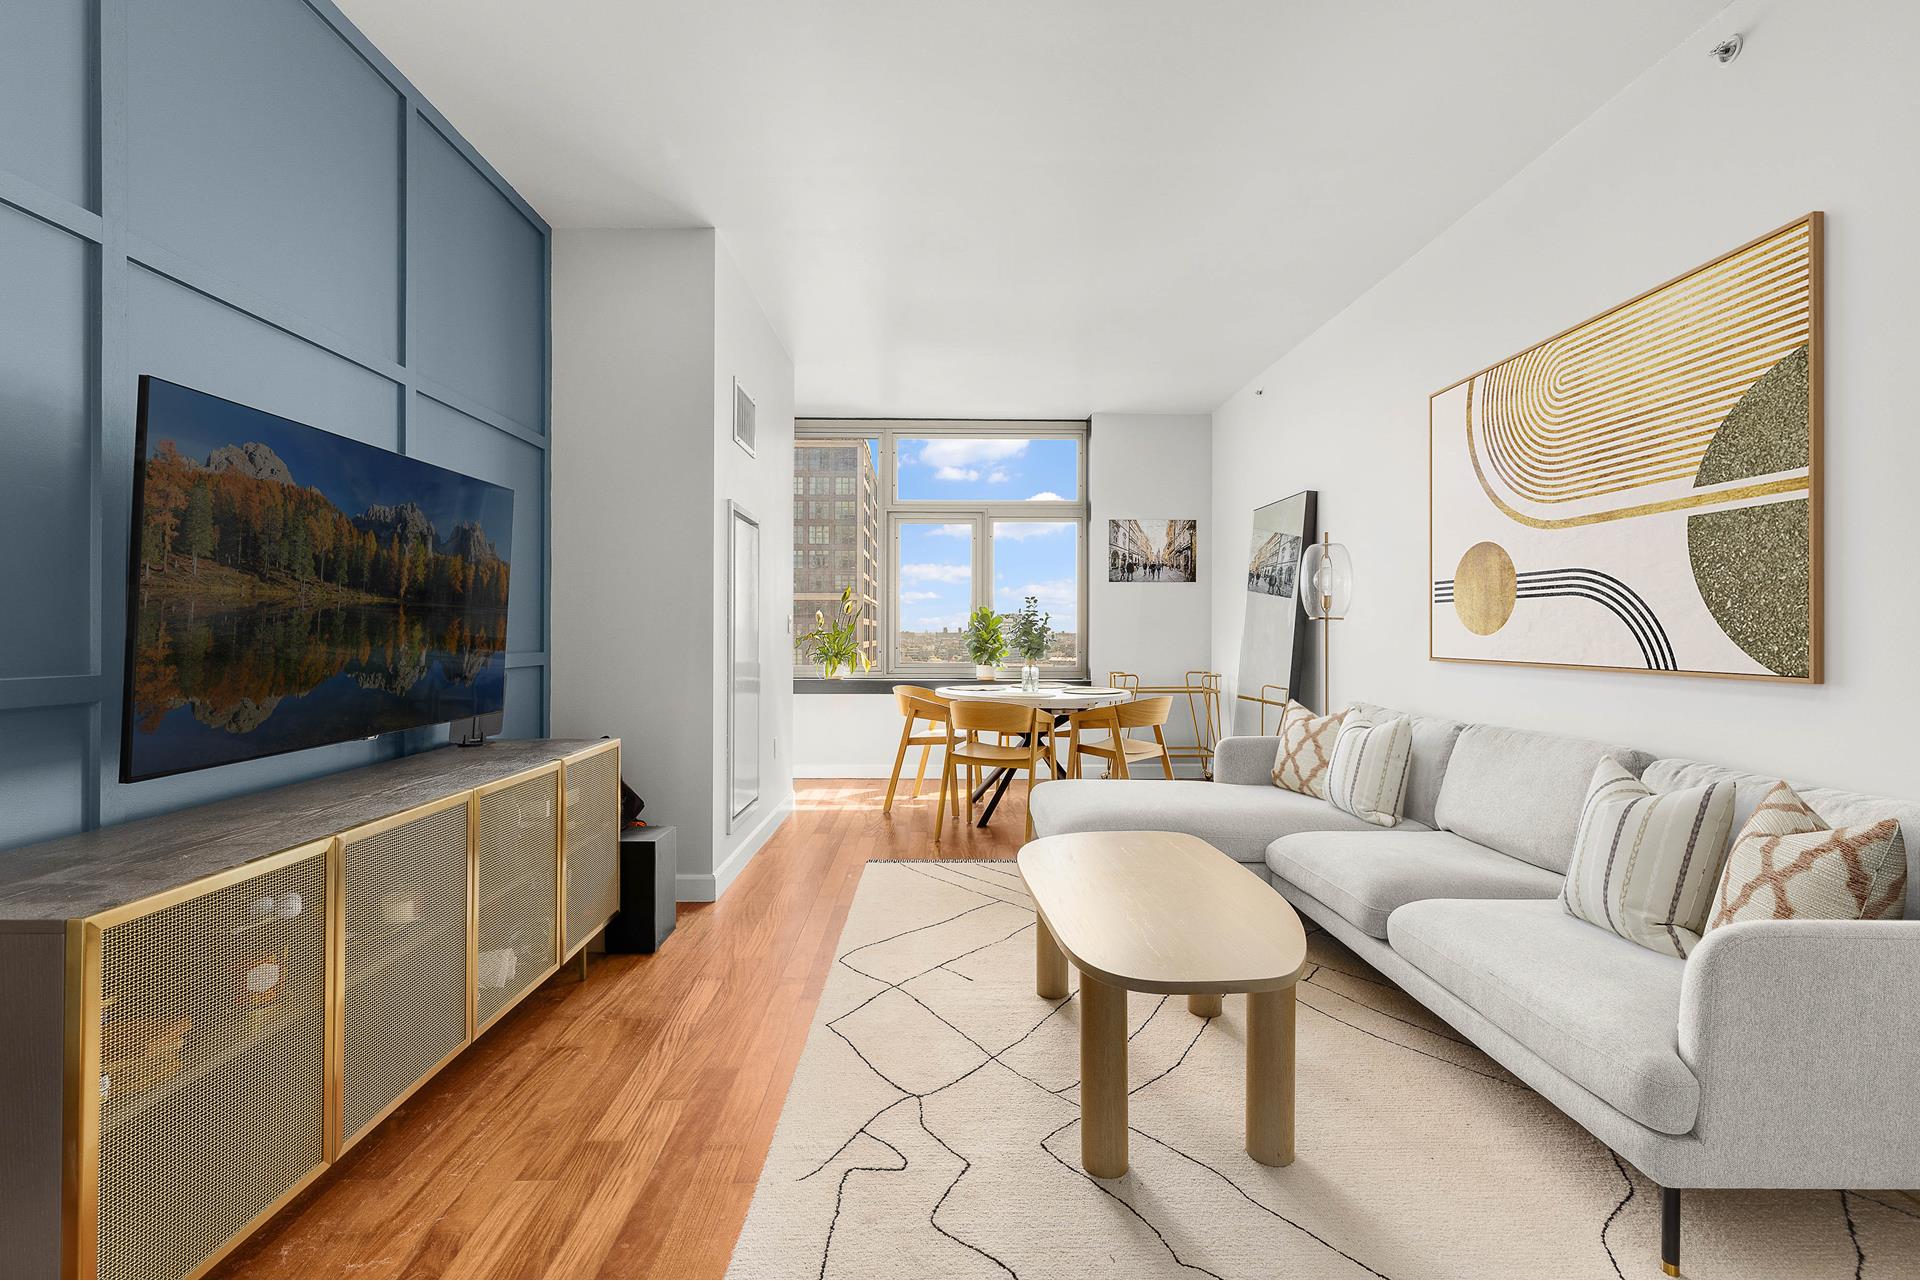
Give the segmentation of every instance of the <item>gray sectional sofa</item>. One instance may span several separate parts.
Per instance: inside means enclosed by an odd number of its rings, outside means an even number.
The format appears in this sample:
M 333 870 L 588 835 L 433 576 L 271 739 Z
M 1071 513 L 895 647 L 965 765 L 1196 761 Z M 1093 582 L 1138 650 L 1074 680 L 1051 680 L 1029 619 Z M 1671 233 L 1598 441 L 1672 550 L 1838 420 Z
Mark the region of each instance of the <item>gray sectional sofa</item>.
M 1215 781 L 1054 780 L 1033 791 L 1035 833 L 1139 829 L 1189 832 L 1265 872 L 1270 883 L 1295 906 L 1664 1188 L 1663 1264 L 1678 1269 L 1679 1188 L 1920 1188 L 1920 804 L 1827 789 L 1796 789 L 1832 827 L 1898 817 L 1910 859 L 1905 921 L 1740 923 L 1709 932 L 1687 960 L 1662 956 L 1568 914 L 1557 900 L 1592 771 L 1610 753 L 1659 791 L 1728 778 L 1736 783 L 1735 833 L 1776 779 L 1587 740 L 1414 716 L 1413 757 L 1402 823 L 1386 830 L 1271 783 L 1275 738 L 1223 739 L 1215 754 Z M 1360 703 L 1369 720 L 1401 714 Z

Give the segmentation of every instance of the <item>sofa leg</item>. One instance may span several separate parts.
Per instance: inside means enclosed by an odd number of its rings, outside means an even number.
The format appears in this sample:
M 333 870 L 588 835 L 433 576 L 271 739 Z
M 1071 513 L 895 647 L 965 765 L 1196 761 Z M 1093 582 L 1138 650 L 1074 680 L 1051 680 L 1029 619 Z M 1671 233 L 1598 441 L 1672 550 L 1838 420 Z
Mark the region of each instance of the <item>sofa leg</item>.
M 1680 1189 L 1662 1187 L 1661 1192 L 1661 1262 L 1663 1272 L 1670 1277 L 1680 1277 Z

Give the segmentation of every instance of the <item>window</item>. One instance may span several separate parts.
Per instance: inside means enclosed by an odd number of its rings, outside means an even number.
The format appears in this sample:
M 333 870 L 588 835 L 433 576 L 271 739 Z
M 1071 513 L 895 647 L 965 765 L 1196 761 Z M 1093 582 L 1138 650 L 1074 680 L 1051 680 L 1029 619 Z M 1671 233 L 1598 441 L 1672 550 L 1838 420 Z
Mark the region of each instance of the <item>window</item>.
M 808 434 L 795 441 L 795 493 L 810 495 L 795 502 L 795 541 L 807 543 L 806 563 L 796 563 L 793 606 L 793 627 L 796 669 L 804 673 L 819 671 L 801 638 L 816 626 L 816 614 L 838 623 L 842 615 L 842 590 L 852 587 L 856 604 L 855 622 L 860 649 L 874 669 L 881 666 L 879 571 L 881 522 L 877 466 L 877 441 L 848 436 Z
M 1047 616 L 1052 629 L 1045 663 L 1084 667 L 1079 645 L 1078 617 L 1081 600 L 1081 570 L 1084 563 L 1080 542 L 1081 524 L 1074 521 L 995 520 L 992 526 L 992 557 L 995 570 L 993 607 L 1003 615 L 1017 612 L 1029 596 L 1035 599 L 1037 609 Z
M 972 521 L 900 520 L 894 526 L 897 555 L 894 580 L 894 666 L 902 669 L 939 664 L 963 664 L 968 661 L 963 632 L 973 606 L 975 527 Z
M 1009 616 L 1031 595 L 1053 628 L 1045 663 L 1061 675 L 1085 675 L 1084 618 L 1086 589 L 1085 423 L 1076 422 L 888 422 L 802 419 L 797 424 L 795 494 L 795 544 L 832 549 L 828 563 L 796 562 L 794 609 L 797 672 L 805 675 L 819 672 L 799 638 L 815 626 L 815 610 L 831 615 L 840 608 L 840 590 L 853 587 L 862 648 L 879 674 L 948 679 L 972 672 L 963 634 L 969 613 L 983 604 Z M 808 501 L 830 493 L 833 502 Z
M 897 497 L 902 501 L 973 502 L 1071 502 L 1079 500 L 1080 457 L 1085 438 L 943 435 L 922 437 L 903 436 L 896 439 L 894 458 Z

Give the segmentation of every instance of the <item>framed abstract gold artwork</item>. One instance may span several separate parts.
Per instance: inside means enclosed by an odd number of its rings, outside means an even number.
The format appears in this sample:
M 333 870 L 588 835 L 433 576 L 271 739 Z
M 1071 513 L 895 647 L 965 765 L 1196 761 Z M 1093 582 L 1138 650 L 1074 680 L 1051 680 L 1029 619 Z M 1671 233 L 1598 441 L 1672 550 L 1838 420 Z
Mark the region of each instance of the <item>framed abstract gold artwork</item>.
M 1822 680 L 1821 469 L 1821 214 L 1815 212 L 1432 395 L 1430 402 L 1430 659 L 1817 683 Z

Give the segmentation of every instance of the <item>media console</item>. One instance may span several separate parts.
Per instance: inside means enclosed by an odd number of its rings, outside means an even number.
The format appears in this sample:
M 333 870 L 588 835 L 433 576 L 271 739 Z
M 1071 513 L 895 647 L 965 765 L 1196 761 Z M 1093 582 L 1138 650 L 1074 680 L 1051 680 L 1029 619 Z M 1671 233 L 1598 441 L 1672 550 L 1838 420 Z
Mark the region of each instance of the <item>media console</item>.
M 603 928 L 619 906 L 619 740 L 532 740 L 445 749 L 0 854 L 0 1253 L 0 1274 L 26 1276 L 199 1276 L 274 1213 Z

